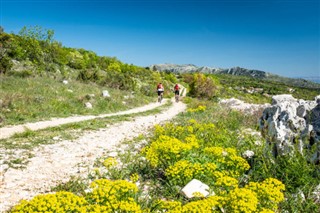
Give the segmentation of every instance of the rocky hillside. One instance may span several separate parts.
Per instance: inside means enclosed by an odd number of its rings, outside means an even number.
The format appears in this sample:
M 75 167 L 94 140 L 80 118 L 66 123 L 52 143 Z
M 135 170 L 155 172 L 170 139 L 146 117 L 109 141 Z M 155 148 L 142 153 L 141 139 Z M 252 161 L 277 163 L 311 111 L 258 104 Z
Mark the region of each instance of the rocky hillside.
M 306 88 L 316 88 L 320 89 L 320 84 L 310 81 L 303 79 L 288 78 L 277 75 L 263 71 L 257 70 L 253 70 L 239 67 L 235 67 L 226 69 L 220 68 L 214 68 L 205 66 L 203 67 L 198 67 L 192 64 L 181 65 L 171 64 L 156 64 L 149 67 L 151 70 L 158 71 L 167 71 L 172 72 L 177 74 L 185 73 L 200 72 L 208 74 L 227 74 L 241 76 L 246 76 L 266 80 L 280 82 L 293 86 L 301 87 Z

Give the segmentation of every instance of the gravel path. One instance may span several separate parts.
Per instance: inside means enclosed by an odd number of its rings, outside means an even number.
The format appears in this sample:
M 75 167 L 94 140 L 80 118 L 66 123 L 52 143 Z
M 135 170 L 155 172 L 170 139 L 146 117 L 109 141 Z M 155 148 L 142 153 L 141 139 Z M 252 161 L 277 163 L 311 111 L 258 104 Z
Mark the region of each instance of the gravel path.
M 132 139 L 140 134 L 147 133 L 149 128 L 157 124 L 170 120 L 179 113 L 185 111 L 186 105 L 181 102 L 175 103 L 167 109 L 160 113 L 147 116 L 138 117 L 131 121 L 121 122 L 99 130 L 90 132 L 73 141 L 68 140 L 64 140 L 51 145 L 40 146 L 34 150 L 35 156 L 31 158 L 26 169 L 16 169 L 10 168 L 3 173 L 0 182 L 0 212 L 5 212 L 12 206 L 16 204 L 22 199 L 29 199 L 38 194 L 50 191 L 50 188 L 62 182 L 68 181 L 71 176 L 87 175 L 97 158 L 102 156 L 105 152 L 114 150 L 124 139 Z M 24 131 L 24 126 L 32 130 L 40 129 L 67 123 L 103 117 L 135 113 L 149 110 L 159 106 L 159 102 L 149 105 L 122 112 L 98 116 L 87 116 L 77 117 L 40 122 L 36 124 L 27 124 L 14 127 L 0 129 L 1 137 L 3 138 L 8 137 L 14 133 Z

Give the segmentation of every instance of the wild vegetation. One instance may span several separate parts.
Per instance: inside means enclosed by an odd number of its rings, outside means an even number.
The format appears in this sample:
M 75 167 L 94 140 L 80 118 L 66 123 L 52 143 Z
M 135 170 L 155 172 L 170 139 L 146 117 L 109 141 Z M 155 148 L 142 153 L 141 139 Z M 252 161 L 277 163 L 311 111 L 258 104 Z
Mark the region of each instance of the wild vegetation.
M 53 39 L 54 34 L 53 30 L 44 30 L 40 26 L 28 28 L 24 27 L 18 35 L 1 32 L 0 37 L 0 79 L 1 83 L 0 98 L 0 125 L 7 125 L 46 119 L 53 117 L 65 117 L 73 115 L 107 113 L 122 110 L 155 101 L 156 87 L 157 83 L 162 82 L 166 88 L 171 88 L 177 81 L 175 75 L 168 73 L 159 73 L 140 67 L 123 63 L 114 57 L 100 57 L 93 52 L 81 49 L 63 47 L 62 44 Z M 83 106 L 87 101 L 94 105 L 93 109 L 87 109 Z M 110 94 L 110 98 L 102 97 L 102 90 L 107 90 Z M 167 89 L 164 95 L 171 96 L 171 92 Z M 67 84 L 62 83 L 67 80 Z
M 225 75 L 216 75 L 217 78 L 219 78 L 220 82 L 224 87 L 221 91 L 221 96 L 231 98 L 229 97 L 233 97 L 251 102 L 263 103 L 270 102 L 273 95 L 284 94 L 291 94 L 295 99 L 313 100 L 316 96 L 320 94 L 320 88 L 310 88 L 300 87 L 294 86 L 288 82 L 270 81 L 271 80 L 256 79 L 252 77 L 241 76 Z
M 277 82 L 258 81 L 252 78 L 226 75 L 185 74 L 178 76 L 164 72 L 155 72 L 145 68 L 126 64 L 112 57 L 100 57 L 91 51 L 65 47 L 53 39 L 54 34 L 53 30 L 44 30 L 40 27 L 22 29 L 19 35 L 0 33 L 0 78 L 1 82 L 0 101 L 0 116 L 3 125 L 14 124 L 45 119 L 52 117 L 64 117 L 76 114 L 97 114 L 122 110 L 155 100 L 155 84 L 161 81 L 168 88 L 178 81 L 187 87 L 189 96 L 183 100 L 188 104 L 188 110 L 169 123 L 161 126 L 156 126 L 151 133 L 127 142 L 127 150 L 123 150 L 116 157 L 104 156 L 97 160 L 95 169 L 85 179 L 75 178 L 52 189 L 54 193 L 37 196 L 29 201 L 22 201 L 10 212 L 117 212 L 174 212 L 319 212 L 320 208 L 311 195 L 320 180 L 320 167 L 307 162 L 308 153 L 294 153 L 289 156 L 280 156 L 275 159 L 261 137 L 253 134 L 257 127 L 258 114 L 246 114 L 221 107 L 216 101 L 222 98 L 234 97 L 254 103 L 270 102 L 272 94 L 292 93 L 295 98 L 312 99 L 319 94 L 318 90 L 293 87 Z M 202 194 L 196 192 L 191 200 L 182 195 L 181 189 L 194 178 L 203 182 L 210 187 L 210 196 L 206 197 Z M 16 136 L 22 146 L 25 137 L 35 138 L 35 142 L 43 140 L 48 130 L 37 133 L 28 132 L 24 135 Z M 101 120 L 94 122 L 84 122 L 80 124 L 81 128 L 101 128 L 107 120 Z M 108 90 L 112 98 L 105 98 L 100 95 L 102 90 Z M 83 106 L 86 101 L 91 101 L 95 107 L 89 110 Z M 11 139 L 1 140 L 2 145 L 8 146 L 13 144 Z M 255 154 L 249 157 L 244 155 L 248 149 Z M 77 127 L 68 126 L 65 132 L 72 129 Z M 55 128 L 52 134 L 63 129 Z M 63 84 L 62 80 L 68 80 L 69 84 Z M 173 95 L 167 90 L 166 96 Z

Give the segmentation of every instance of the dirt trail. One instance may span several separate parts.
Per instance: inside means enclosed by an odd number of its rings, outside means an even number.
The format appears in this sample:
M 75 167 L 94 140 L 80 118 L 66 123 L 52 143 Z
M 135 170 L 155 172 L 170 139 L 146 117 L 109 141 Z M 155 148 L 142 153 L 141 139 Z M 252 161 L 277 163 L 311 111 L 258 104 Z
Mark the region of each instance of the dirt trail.
M 121 115 L 125 115 L 135 113 L 143 112 L 159 107 L 159 103 L 151 103 L 151 104 L 136 108 L 125 111 L 118 112 L 116 113 L 104 114 L 96 116 L 88 115 L 90 116 L 78 116 L 63 118 L 54 118 L 50 120 L 46 121 L 42 121 L 33 123 L 28 123 L 19 125 L 11 126 L 0 128 L 0 139 L 3 139 L 8 138 L 17 133 L 21 133 L 25 131 L 27 129 L 35 131 L 37 130 L 44 129 L 49 127 L 53 127 L 65 124 L 77 122 L 94 119 L 97 118 L 109 117 Z
M 34 150 L 35 156 L 31 158 L 25 170 L 9 168 L 0 177 L 0 212 L 4 212 L 17 203 L 22 199 L 29 199 L 40 193 L 48 192 L 51 187 L 59 183 L 68 181 L 71 176 L 87 175 L 91 170 L 95 160 L 99 157 L 103 156 L 106 152 L 114 150 L 123 140 L 134 138 L 140 134 L 147 133 L 148 129 L 156 124 L 170 120 L 179 113 L 185 111 L 186 105 L 181 102 L 174 103 L 167 109 L 160 113 L 147 116 L 138 117 L 131 121 L 121 122 L 99 130 L 90 132 L 73 141 L 68 140 L 64 140 L 51 145 L 40 146 Z M 9 129 L 10 133 L 6 133 L 2 132 L 2 137 L 8 137 L 16 132 L 24 131 L 24 125 L 33 130 L 55 126 L 62 124 L 67 123 L 103 117 L 128 114 L 145 111 L 155 108 L 160 103 L 155 103 L 146 106 L 122 112 L 98 116 L 87 116 L 77 117 L 40 122 L 36 124 L 25 124 L 15 128 Z M 0 131 L 4 131 L 3 127 Z

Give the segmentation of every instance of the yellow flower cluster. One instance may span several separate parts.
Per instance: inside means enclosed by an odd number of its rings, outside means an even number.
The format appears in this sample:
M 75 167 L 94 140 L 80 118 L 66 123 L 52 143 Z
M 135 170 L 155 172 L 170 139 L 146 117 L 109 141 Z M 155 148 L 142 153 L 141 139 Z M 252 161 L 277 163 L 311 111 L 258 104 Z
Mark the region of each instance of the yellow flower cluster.
M 260 202 L 260 208 L 264 208 L 274 210 L 276 210 L 278 204 L 284 200 L 284 195 L 282 191 L 286 190 L 285 189 L 285 185 L 280 181 L 276 179 L 272 178 L 269 178 L 265 180 L 261 183 L 251 182 L 245 187 L 247 188 L 255 192 L 256 192 L 257 195 Z
M 208 147 L 204 148 L 204 153 L 206 153 L 211 160 L 211 161 L 216 162 L 219 166 L 219 170 L 222 171 L 222 170 L 229 171 L 225 174 L 227 174 L 232 177 L 237 178 L 250 168 L 250 166 L 246 160 L 239 156 L 237 154 L 236 150 L 231 148 L 227 148 L 225 149 L 221 147 Z
M 190 108 L 186 111 L 191 112 L 202 112 L 206 110 L 206 106 L 200 105 L 196 108 Z
M 180 203 L 182 202 L 176 201 L 172 201 L 162 200 L 158 200 L 160 201 L 156 202 L 155 206 L 158 210 L 162 210 L 162 212 L 175 209 L 181 209 L 182 204 Z
M 114 157 L 110 157 L 106 159 L 105 159 L 103 163 L 103 164 L 106 168 L 110 168 L 116 166 L 118 164 L 116 159 Z
M 198 122 L 194 119 L 190 119 L 188 122 L 192 125 L 193 124 L 197 124 Z
M 133 183 L 123 180 L 115 180 L 115 181 L 104 179 L 93 181 L 90 187 L 94 190 L 86 196 L 88 201 L 89 199 L 91 203 L 103 206 L 105 206 L 107 210 L 115 210 L 115 209 L 123 211 L 136 212 L 141 212 L 140 206 L 135 202 L 134 198 L 135 194 L 138 190 L 137 186 Z
M 155 125 L 154 128 L 154 134 L 157 136 L 164 135 L 165 133 L 165 128 L 160 125 Z M 168 125 L 167 123 L 166 125 Z
M 218 178 L 217 179 L 214 185 L 218 187 L 227 188 L 234 188 L 238 187 L 238 180 L 232 177 L 227 176 L 223 176 Z
M 201 198 L 206 197 L 200 192 L 196 192 L 192 193 L 193 197 Z
M 258 202 L 257 196 L 256 193 L 248 189 L 244 188 L 236 188 L 230 192 L 226 198 L 224 204 L 225 202 L 226 207 L 230 212 L 239 213 L 245 212 L 248 213 L 255 212 L 257 208 Z
M 68 212 L 87 212 L 86 209 L 87 201 L 82 197 L 77 196 L 69 192 L 58 192 L 54 194 L 49 194 L 39 195 L 35 197 L 29 201 L 23 200 L 16 206 L 10 211 L 13 213 L 24 213 L 29 212 L 27 213 L 44 212 L 55 212 L 59 213 Z
M 69 192 L 59 192 L 52 194 L 38 195 L 29 201 L 23 200 L 10 211 L 14 213 L 30 213 L 41 212 L 56 213 L 75 212 L 80 213 L 95 212 L 99 213 L 114 212 L 124 212 L 141 213 L 142 211 L 140 206 L 135 202 L 134 198 L 138 190 L 135 184 L 122 180 L 113 181 L 104 179 L 94 181 L 91 185 L 93 191 L 84 198 L 73 194 Z
M 185 141 L 187 137 L 194 136 L 198 141 L 199 144 L 201 138 L 201 143 L 208 144 L 209 140 L 215 135 L 214 139 L 221 137 L 222 134 L 219 130 L 219 134 L 215 134 L 218 132 L 214 124 L 210 123 L 200 124 L 202 123 L 198 123 L 194 120 L 192 119 L 188 121 L 189 125 L 183 126 L 175 125 L 172 123 L 168 123 L 162 126 L 157 125 L 155 128 L 154 133 L 155 138 L 159 138 L 161 136 L 165 135 L 176 138 L 180 140 Z
M 180 159 L 182 154 L 185 152 L 190 150 L 198 145 L 194 137 L 193 138 L 189 138 L 186 143 L 179 140 L 175 138 L 168 136 L 164 135 L 162 136 L 161 136 L 148 147 L 144 150 L 146 157 L 150 162 L 151 165 L 155 167 L 161 164 L 173 162 L 177 161 L 176 160 L 176 159 Z
M 213 176 L 213 175 L 217 168 L 217 165 L 214 163 L 208 162 L 210 163 L 206 163 L 204 164 L 204 168 L 206 168 L 205 172 L 206 170 L 206 172 L 209 176 Z
M 217 160 L 223 160 L 224 154 L 224 149 L 221 147 L 206 147 L 205 149 L 204 147 L 204 152 L 211 155 L 212 157 L 213 158 Z
M 221 212 L 220 209 L 221 205 L 219 204 L 222 203 L 223 198 L 219 196 L 210 196 L 210 197 L 196 201 L 193 201 L 188 203 L 184 205 L 176 205 L 176 207 L 168 211 L 168 213 L 186 213 L 213 212 Z
M 163 126 L 157 125 L 155 127 L 154 133 L 156 137 L 160 137 L 162 135 L 167 135 L 172 137 L 179 138 L 184 131 L 184 127 L 183 126 L 175 125 L 172 123 L 168 123 Z
M 198 140 L 195 135 L 191 134 L 192 135 L 187 135 L 189 136 L 185 137 L 184 141 L 194 149 L 195 149 L 199 148 L 199 144 Z
M 191 163 L 186 160 L 182 160 L 177 162 L 173 165 L 168 167 L 165 171 L 166 175 L 172 182 L 173 183 L 178 184 L 185 184 L 194 178 L 195 178 L 204 174 L 204 172 L 205 168 L 199 163 Z
M 130 175 L 130 180 L 134 183 L 138 181 L 139 179 L 139 175 L 136 173 Z

